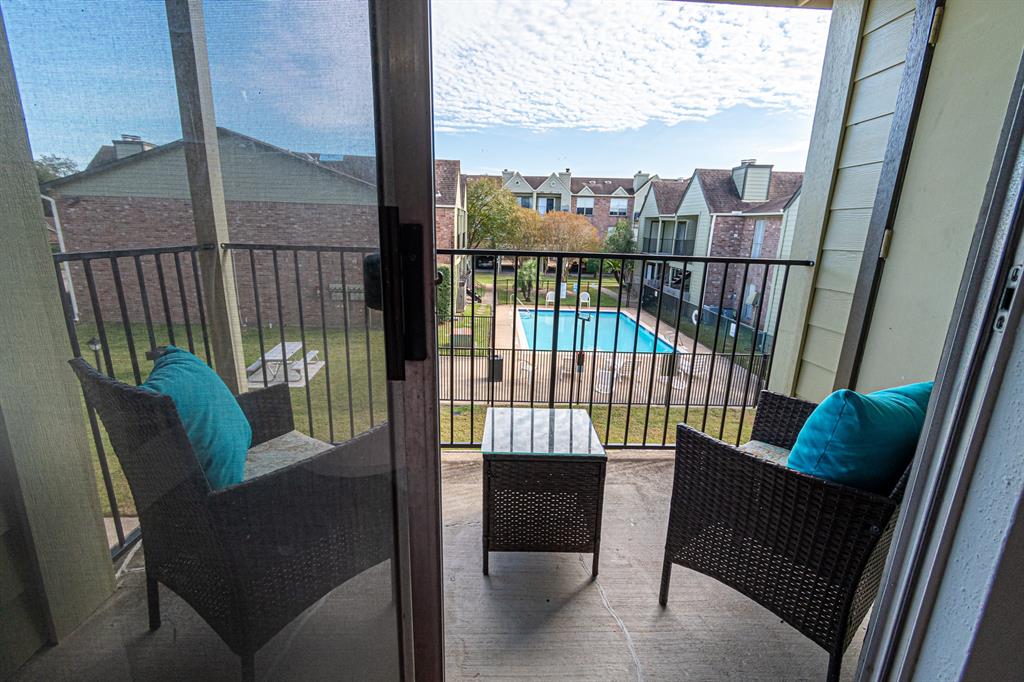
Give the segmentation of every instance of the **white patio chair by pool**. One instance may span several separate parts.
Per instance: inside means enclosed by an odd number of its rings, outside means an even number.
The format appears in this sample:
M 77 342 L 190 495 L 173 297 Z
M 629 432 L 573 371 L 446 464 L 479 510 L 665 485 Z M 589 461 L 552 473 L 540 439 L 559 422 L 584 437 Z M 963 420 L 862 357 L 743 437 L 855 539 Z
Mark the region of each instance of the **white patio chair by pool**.
M 545 301 L 545 305 L 555 305 L 555 293 L 551 291 L 546 293 Z
M 568 357 L 563 357 L 560 361 L 560 374 L 562 378 L 570 377 L 577 367 L 576 358 L 571 355 Z
M 606 367 L 597 370 L 594 382 L 594 391 L 599 394 L 606 395 L 611 393 L 613 385 L 613 375 L 612 370 Z
M 620 353 L 615 356 L 614 361 L 614 379 L 620 381 L 629 377 L 632 370 L 632 365 L 629 353 Z M 609 356 L 605 364 L 605 369 L 612 370 L 613 359 Z
M 591 298 L 589 292 L 583 291 L 579 296 L 580 307 L 582 308 L 584 307 L 589 308 L 591 304 Z
M 665 385 L 667 390 L 670 385 L 674 391 L 680 388 L 685 388 L 690 378 L 689 373 L 689 359 L 682 353 L 676 353 L 674 367 L 672 363 L 672 355 L 666 354 L 660 356 L 657 380 Z

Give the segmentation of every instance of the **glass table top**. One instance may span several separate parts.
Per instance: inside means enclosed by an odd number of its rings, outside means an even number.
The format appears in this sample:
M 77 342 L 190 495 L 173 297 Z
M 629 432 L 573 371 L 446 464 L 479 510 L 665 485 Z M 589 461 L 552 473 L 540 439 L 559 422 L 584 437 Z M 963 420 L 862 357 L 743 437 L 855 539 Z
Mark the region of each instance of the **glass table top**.
M 487 409 L 481 449 L 484 455 L 504 455 L 605 457 L 605 452 L 587 412 L 581 409 L 517 408 L 496 408 Z

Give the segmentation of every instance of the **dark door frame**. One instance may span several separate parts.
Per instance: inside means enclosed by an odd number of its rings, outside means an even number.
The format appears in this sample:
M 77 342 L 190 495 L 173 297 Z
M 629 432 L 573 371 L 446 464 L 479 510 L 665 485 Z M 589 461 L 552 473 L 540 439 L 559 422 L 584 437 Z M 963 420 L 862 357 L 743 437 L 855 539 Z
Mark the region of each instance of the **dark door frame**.
M 391 306 L 385 305 L 392 452 L 395 457 L 398 585 L 403 670 L 404 680 L 442 680 L 444 676 L 444 648 L 440 484 L 440 450 L 436 361 L 434 261 L 434 180 L 430 24 L 429 0 L 369 0 L 377 137 L 377 163 L 384 293 Z
M 909 161 L 913 139 L 941 21 L 945 0 L 917 0 L 914 20 L 906 59 L 864 249 L 834 382 L 834 389 L 855 388 L 870 325 L 874 305 L 878 292 L 899 203 L 899 198 Z

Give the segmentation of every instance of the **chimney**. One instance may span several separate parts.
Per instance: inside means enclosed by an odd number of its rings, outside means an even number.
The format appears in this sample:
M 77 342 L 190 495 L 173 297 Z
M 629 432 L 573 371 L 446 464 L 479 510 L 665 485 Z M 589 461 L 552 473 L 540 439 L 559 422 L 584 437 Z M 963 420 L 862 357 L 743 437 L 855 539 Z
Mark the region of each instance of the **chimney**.
M 118 160 L 153 148 L 155 145 L 145 141 L 139 135 L 122 134 L 120 139 L 112 141 L 115 152 L 115 158 Z
M 502 185 L 507 184 L 514 174 L 514 172 L 507 169 L 503 169 L 502 174 Z
M 571 172 L 570 168 L 566 168 L 564 173 L 557 173 L 559 179 L 564 185 L 567 188 L 571 188 Z
M 732 177 L 735 188 L 742 201 L 749 202 L 760 202 L 767 201 L 773 165 L 757 164 L 757 159 L 742 159 L 739 166 L 732 168 Z
M 638 171 L 634 176 L 633 183 L 633 191 L 636 192 L 641 187 L 648 181 L 650 177 L 650 173 L 643 173 L 642 171 Z

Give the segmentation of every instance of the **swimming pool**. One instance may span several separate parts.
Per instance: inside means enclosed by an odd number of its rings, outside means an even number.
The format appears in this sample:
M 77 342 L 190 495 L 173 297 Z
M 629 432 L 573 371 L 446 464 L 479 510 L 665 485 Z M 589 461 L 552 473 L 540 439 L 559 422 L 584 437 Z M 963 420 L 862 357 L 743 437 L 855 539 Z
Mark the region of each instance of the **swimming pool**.
M 558 351 L 585 350 L 632 352 L 636 338 L 636 352 L 653 352 L 655 335 L 649 328 L 640 323 L 638 331 L 636 321 L 624 313 L 612 311 L 590 312 L 582 311 L 578 314 L 573 310 L 559 312 L 558 323 Z M 554 310 L 519 310 L 518 340 L 525 349 L 552 350 Z M 672 345 L 659 338 L 657 342 L 657 353 L 672 353 Z M 574 349 L 574 325 L 575 329 L 575 345 Z M 588 316 L 590 321 L 583 322 Z

